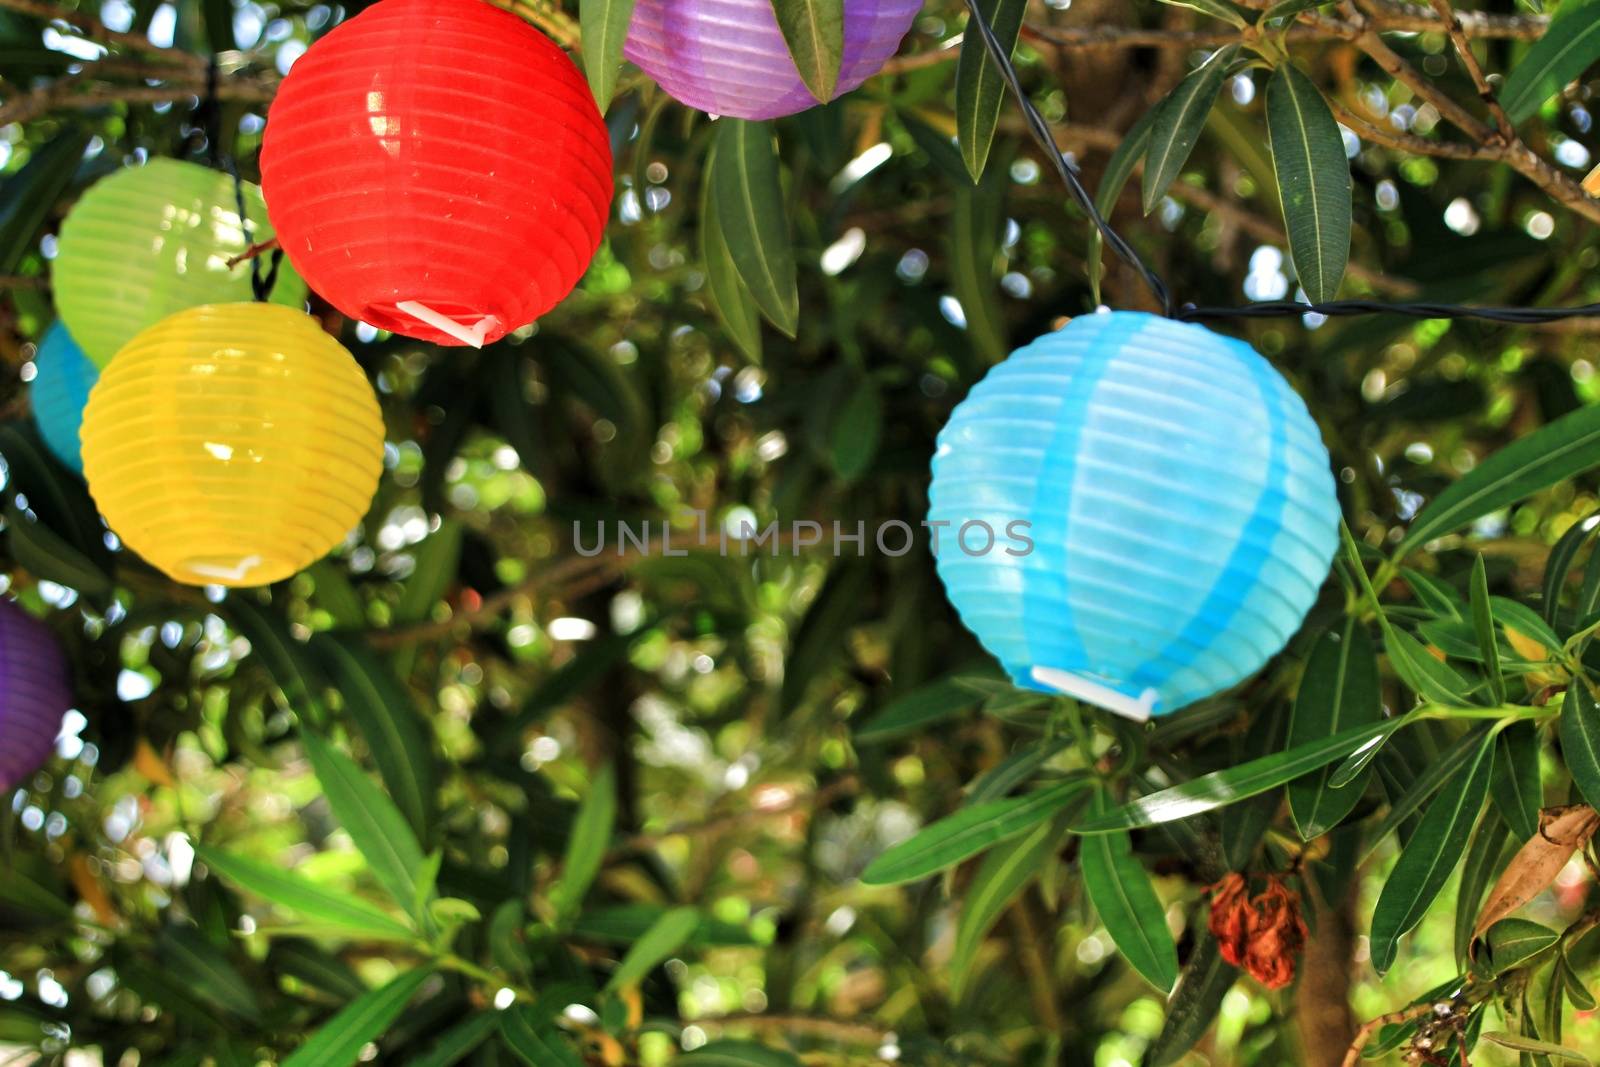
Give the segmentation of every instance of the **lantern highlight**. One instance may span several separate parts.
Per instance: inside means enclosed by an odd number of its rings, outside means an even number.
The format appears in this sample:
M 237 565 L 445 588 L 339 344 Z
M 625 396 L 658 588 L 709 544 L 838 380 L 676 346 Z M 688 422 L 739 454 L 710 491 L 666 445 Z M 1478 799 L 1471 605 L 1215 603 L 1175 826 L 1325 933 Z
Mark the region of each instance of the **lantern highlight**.
M 40 343 L 34 358 L 36 374 L 30 388 L 32 414 L 45 444 L 56 458 L 74 472 L 81 473 L 80 429 L 85 405 L 90 391 L 98 378 L 98 370 L 73 340 L 65 327 L 58 321 L 51 326 Z
M 1340 513 L 1326 449 L 1302 401 L 1283 378 L 1248 345 L 1200 327 L 1142 313 L 1114 312 L 1083 316 L 1027 345 L 991 370 L 956 409 L 937 441 L 928 519 L 940 533 L 936 569 L 961 618 L 1022 688 L 1071 695 L 1136 719 L 1170 712 L 1235 684 L 1260 668 L 1299 628 L 1332 564 Z M 981 553 L 985 538 L 980 523 L 1000 532 L 999 544 Z M 1011 525 L 1027 539 L 1030 547 L 1004 536 Z
M 11 601 L 0 599 L 0 795 L 6 794 L 27 780 L 49 757 L 72 700 L 64 654 L 51 631 Z
M 381 0 L 325 36 L 294 64 L 271 105 L 261 160 L 264 190 L 286 254 L 317 292 L 345 314 L 386 330 L 439 344 L 481 346 L 537 319 L 566 296 L 585 272 L 600 242 L 612 194 L 612 157 L 606 128 L 583 76 L 561 49 L 521 19 L 480 0 Z
M 261 303 L 201 306 L 174 315 L 138 335 L 103 372 L 88 401 L 82 430 L 84 467 L 91 494 L 111 529 L 132 549 L 180 583 L 256 586 L 286 578 L 314 562 L 340 543 L 368 510 L 382 469 L 384 428 L 374 391 L 351 354 L 302 311 Z
M 803 82 L 788 49 L 769 0 L 636 0 L 624 53 L 676 100 L 706 113 L 755 120 L 771 119 L 804 111 L 818 103 Z M 921 0 L 844 0 L 843 53 L 834 97 L 851 91 L 880 70 L 897 49 L 921 8 Z
M 51 275 L 57 309 L 73 338 L 96 366 L 102 367 L 138 333 L 175 312 L 200 305 L 253 299 L 250 263 L 227 264 L 229 259 L 274 236 L 259 188 L 242 182 L 249 233 L 239 215 L 233 177 L 183 160 L 152 159 L 141 166 L 120 170 L 97 182 L 72 208 L 63 222 Z M 306 298 L 305 284 L 286 266 L 281 268 L 271 298 L 276 303 L 299 308 Z

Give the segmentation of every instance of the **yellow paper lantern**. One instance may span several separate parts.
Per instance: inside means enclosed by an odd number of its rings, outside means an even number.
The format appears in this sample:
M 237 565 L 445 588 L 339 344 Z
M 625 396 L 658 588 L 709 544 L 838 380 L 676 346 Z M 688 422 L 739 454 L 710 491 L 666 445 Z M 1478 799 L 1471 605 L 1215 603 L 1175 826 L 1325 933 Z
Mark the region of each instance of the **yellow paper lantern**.
M 140 331 L 181 310 L 201 304 L 252 300 L 251 263 L 227 264 L 255 242 L 263 242 L 274 236 L 259 187 L 249 182 L 241 183 L 247 220 L 240 219 L 235 181 L 226 173 L 179 160 L 153 159 L 143 165 L 119 170 L 95 183 L 71 209 L 63 223 L 51 277 L 58 312 L 77 343 L 96 366 L 101 368 Z M 299 308 L 305 303 L 306 286 L 284 262 L 271 295 L 273 302 Z
M 131 548 L 177 581 L 199 585 L 256 586 L 283 579 L 310 565 L 340 543 L 367 511 L 383 468 L 384 427 L 374 390 L 348 351 L 300 310 L 262 303 L 204 305 L 177 313 L 138 334 L 106 368 L 89 397 L 81 433 L 85 474 L 92 496 L 111 529 Z

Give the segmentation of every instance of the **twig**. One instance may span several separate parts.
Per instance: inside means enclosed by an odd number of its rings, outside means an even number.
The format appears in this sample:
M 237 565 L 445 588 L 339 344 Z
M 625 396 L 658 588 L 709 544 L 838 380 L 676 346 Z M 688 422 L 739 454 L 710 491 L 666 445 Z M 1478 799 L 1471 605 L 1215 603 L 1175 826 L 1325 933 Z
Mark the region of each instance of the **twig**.
M 1508 141 L 1515 138 L 1514 126 L 1505 112 L 1470 46 L 1460 20 L 1449 0 L 1431 0 L 1432 7 L 1446 26 L 1453 46 L 1472 80 L 1480 98 L 1487 108 L 1503 139 Z
M 607 853 L 606 861 L 614 861 L 628 855 L 650 850 L 668 839 L 678 836 L 700 837 L 719 833 L 751 822 L 788 814 L 805 805 L 814 812 L 828 806 L 833 800 L 856 793 L 860 784 L 855 775 L 847 775 L 814 792 L 796 795 L 781 804 L 768 807 L 757 807 L 692 823 L 680 824 L 661 831 L 640 833 L 626 839 Z
M 279 240 L 274 236 L 266 241 L 253 244 L 243 252 L 229 258 L 224 265 L 230 270 L 240 263 L 257 258 L 263 254 L 279 248 Z
M 1344 1057 L 1341 1067 L 1357 1067 L 1361 1059 L 1362 1051 L 1376 1033 L 1384 1026 L 1402 1024 L 1432 1013 L 1434 1005 L 1430 1002 L 1423 1002 L 1398 1011 L 1379 1016 L 1362 1024 Z
M 143 35 L 110 30 L 98 19 L 84 11 L 65 8 L 42 0 L 0 0 L 0 7 L 34 17 L 64 24 L 86 38 L 107 47 L 118 47 L 137 52 L 203 73 L 209 64 L 207 58 L 178 49 L 156 45 Z
M 63 92 L 57 89 L 68 79 L 60 79 L 54 83 L 24 95 L 0 108 L 0 126 L 31 121 L 59 108 L 85 110 L 109 104 L 172 103 L 191 100 L 204 92 L 203 79 L 188 87 L 181 83 L 166 87 L 132 86 L 96 86 L 79 93 Z M 218 99 L 263 102 L 271 100 L 276 90 L 276 82 L 260 80 L 228 80 L 219 85 L 216 94 Z M 0 0 L 1 6 L 11 0 Z M 66 88 L 76 88 L 76 82 Z
M 741 1012 L 719 1016 L 694 1019 L 693 1024 L 700 1026 L 749 1026 L 765 1029 L 775 1029 L 787 1034 L 803 1034 L 857 1044 L 878 1046 L 893 1032 L 889 1027 L 863 1020 L 838 1020 L 825 1017 L 793 1014 L 767 1014 L 755 1012 Z

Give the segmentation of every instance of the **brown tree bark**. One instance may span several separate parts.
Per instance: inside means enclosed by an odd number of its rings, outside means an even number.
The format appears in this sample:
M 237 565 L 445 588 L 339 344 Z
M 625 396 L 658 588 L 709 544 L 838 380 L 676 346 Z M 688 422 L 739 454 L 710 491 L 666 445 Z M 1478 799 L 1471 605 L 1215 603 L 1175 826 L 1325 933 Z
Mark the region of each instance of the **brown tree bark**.
M 1338 1067 L 1357 1030 L 1358 1024 L 1349 1003 L 1349 991 L 1355 977 L 1356 923 L 1348 893 L 1347 899 L 1334 906 L 1321 906 L 1316 913 L 1316 927 L 1306 944 L 1300 966 L 1300 977 L 1295 990 L 1298 1027 L 1305 1067 Z

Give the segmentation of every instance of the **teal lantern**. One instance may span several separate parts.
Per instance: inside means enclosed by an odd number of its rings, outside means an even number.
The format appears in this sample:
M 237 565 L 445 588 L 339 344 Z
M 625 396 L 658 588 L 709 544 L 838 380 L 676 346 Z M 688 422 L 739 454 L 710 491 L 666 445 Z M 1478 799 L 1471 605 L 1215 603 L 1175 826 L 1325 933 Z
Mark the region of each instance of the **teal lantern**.
M 49 328 L 39 345 L 34 360 L 36 374 L 31 387 L 32 412 L 40 433 L 51 452 L 65 465 L 75 472 L 82 473 L 79 433 L 84 409 L 89 393 L 99 376 L 98 370 L 73 340 L 65 327 L 58 321 Z
M 1247 344 L 1194 325 L 1141 313 L 1109 312 L 1080 317 L 1015 352 L 974 387 L 939 435 L 929 496 L 939 575 L 962 620 L 1023 688 L 1069 695 L 1136 719 L 1172 712 L 1244 680 L 1281 649 L 1303 622 L 1331 566 L 1340 514 L 1328 455 L 1305 405 L 1280 374 Z

